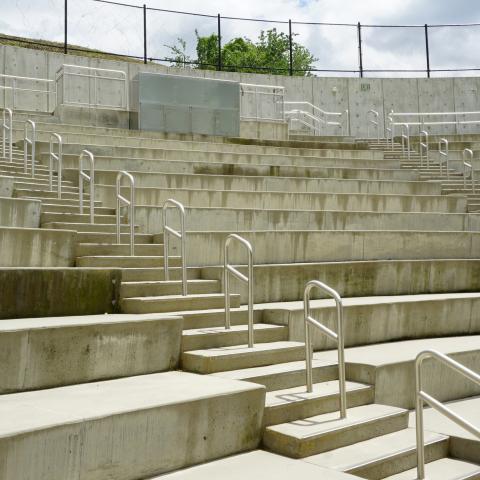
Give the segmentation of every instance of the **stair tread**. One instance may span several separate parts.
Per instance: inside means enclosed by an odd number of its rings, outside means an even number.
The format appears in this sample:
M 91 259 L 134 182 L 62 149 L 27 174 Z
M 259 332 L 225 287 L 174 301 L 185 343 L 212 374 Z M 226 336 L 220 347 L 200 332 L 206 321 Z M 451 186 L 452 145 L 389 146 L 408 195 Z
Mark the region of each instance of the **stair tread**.
M 313 384 L 313 392 L 310 393 L 306 391 L 305 385 L 279 390 L 267 392 L 265 406 L 269 408 L 279 407 L 288 404 L 306 401 L 327 396 L 338 394 L 339 390 L 339 380 L 334 380 L 332 381 L 323 382 Z M 346 384 L 346 388 L 347 392 L 358 390 L 374 388 L 372 386 L 362 383 L 347 381 Z
M 185 301 L 192 298 L 223 298 L 225 294 L 221 293 L 207 293 L 203 294 L 188 294 L 187 296 L 179 295 L 150 296 L 140 297 L 128 297 L 123 299 L 123 301 L 128 301 L 128 300 L 132 301 L 153 302 L 161 300 L 176 300 Z M 237 296 L 238 298 L 238 294 L 232 294 L 231 295 L 232 297 Z
M 177 285 L 181 285 L 183 280 L 167 280 L 169 281 L 164 280 L 150 281 L 122 281 L 122 285 L 146 285 L 144 286 L 153 285 L 170 285 L 168 284 Z M 187 284 L 204 284 L 219 285 L 219 280 L 202 279 L 188 279 Z M 152 245 L 151 243 L 147 245 Z
M 239 345 L 197 350 L 185 352 L 184 355 L 192 355 L 217 358 L 241 355 L 242 356 L 250 356 L 259 355 L 264 352 L 273 351 L 280 351 L 292 349 L 304 349 L 304 344 L 300 342 L 288 341 L 277 341 L 279 342 L 267 343 L 261 343 L 255 344 L 253 348 L 249 348 L 248 345 Z
M 471 478 L 478 478 L 480 475 L 480 466 L 469 462 L 451 458 L 443 458 L 426 464 L 425 467 L 426 478 L 429 478 L 439 480 L 461 480 Z M 417 480 L 417 469 L 414 468 L 392 476 L 387 477 L 383 480 Z
M 352 426 L 366 424 L 373 421 L 409 413 L 405 409 L 378 404 L 370 404 L 348 409 L 346 418 L 340 419 L 338 411 L 319 415 L 295 421 L 267 427 L 267 430 L 286 436 L 292 437 L 299 441 L 306 439 L 312 439 L 312 437 L 321 437 L 322 435 L 341 430 L 347 430 Z
M 326 452 L 307 457 L 303 460 L 309 463 L 346 472 L 362 466 L 373 464 L 391 457 L 410 451 L 416 451 L 416 432 L 414 428 L 408 428 L 384 435 Z M 439 442 L 448 441 L 448 436 L 433 432 L 425 431 L 424 436 L 426 445 Z
M 183 331 L 183 336 L 189 336 L 219 334 L 228 334 L 228 332 L 241 332 L 248 331 L 248 325 L 232 325 L 230 330 L 226 330 L 224 326 L 218 327 L 210 327 L 194 329 L 188 329 Z M 254 323 L 254 330 L 273 330 L 284 329 L 288 327 L 278 325 L 260 323 Z

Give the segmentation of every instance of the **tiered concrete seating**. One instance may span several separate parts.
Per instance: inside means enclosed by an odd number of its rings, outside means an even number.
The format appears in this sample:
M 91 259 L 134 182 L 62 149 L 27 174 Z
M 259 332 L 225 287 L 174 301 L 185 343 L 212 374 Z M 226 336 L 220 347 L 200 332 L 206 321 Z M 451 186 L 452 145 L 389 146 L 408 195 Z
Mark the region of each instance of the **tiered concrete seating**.
M 414 478 L 415 438 L 409 411 L 413 407 L 415 354 L 429 347 L 443 351 L 475 370 L 480 369 L 480 274 L 479 215 L 466 213 L 473 204 L 462 191 L 450 191 L 437 177 L 436 159 L 428 171 L 419 167 L 418 154 L 405 159 L 396 145 L 392 152 L 382 143 L 330 138 L 295 137 L 289 143 L 177 136 L 58 124 L 38 119 L 38 175 L 33 179 L 24 174 L 19 150 L 15 152 L 15 162 L 0 164 L 0 187 L 16 200 L 41 209 L 37 232 L 53 232 L 73 238 L 69 261 L 55 269 L 0 269 L 0 279 L 22 286 L 29 285 L 32 299 L 45 297 L 45 285 L 54 285 L 47 295 L 59 295 L 57 311 L 43 299 L 38 306 L 19 306 L 10 299 L 0 324 L 0 353 L 6 367 L 0 382 L 0 417 L 8 419 L 0 428 L 0 477 L 49 480 L 70 478 L 135 480 L 210 462 L 161 477 L 185 479 L 256 476 L 267 469 L 278 478 L 297 474 L 303 478 Z M 338 419 L 339 382 L 335 345 L 318 332 L 314 332 L 313 393 L 305 391 L 303 292 L 306 281 L 320 279 L 340 292 L 345 304 L 348 418 Z M 254 348 L 247 348 L 247 288 L 232 280 L 232 329 L 224 328 L 223 241 L 230 232 L 237 232 L 254 244 L 255 274 Z M 472 456 L 479 443 L 451 442 L 452 434 L 426 426 L 427 474 L 441 471 L 445 479 L 480 477 L 480 461 Z M 172 197 L 187 206 L 188 296 L 181 296 L 179 248 L 173 245 L 169 282 L 164 279 L 162 203 Z M 129 170 L 136 179 L 136 254 L 129 256 L 128 227 L 123 219 L 121 244 L 115 244 L 114 184 L 117 170 Z M 95 153 L 97 190 L 95 223 L 79 213 L 77 158 L 83 147 Z M 437 365 L 428 364 L 428 387 L 443 402 L 480 394 L 479 390 Z M 65 143 L 64 196 L 59 200 L 47 187 L 47 142 L 51 131 L 61 133 Z M 320 298 L 312 301 L 312 314 L 330 328 L 335 328 L 335 313 L 331 301 Z M 10 262 L 2 257 L 2 267 L 39 267 L 32 258 Z M 233 250 L 232 262 L 244 263 L 243 251 Z M 0 213 L 7 223 L 20 216 Z M 240 453 L 260 447 L 272 452 Z M 51 249 L 62 257 L 60 243 Z

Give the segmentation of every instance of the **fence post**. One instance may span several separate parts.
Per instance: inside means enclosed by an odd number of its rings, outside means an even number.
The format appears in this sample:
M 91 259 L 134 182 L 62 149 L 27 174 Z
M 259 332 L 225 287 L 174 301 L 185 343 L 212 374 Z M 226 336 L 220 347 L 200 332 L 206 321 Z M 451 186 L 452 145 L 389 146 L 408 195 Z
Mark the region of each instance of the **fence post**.
M 427 78 L 430 78 L 430 67 L 429 48 L 428 30 L 428 26 L 426 23 L 424 27 L 425 29 L 425 36 L 426 56 L 427 74 Z
M 68 50 L 68 12 L 68 0 L 65 0 L 64 3 L 64 54 L 67 54 Z
M 217 29 L 218 45 L 217 62 L 218 62 L 217 66 L 217 70 L 221 71 L 222 69 L 222 53 L 221 32 L 221 17 L 219 13 L 217 16 Z
M 358 38 L 358 42 L 359 60 L 359 72 L 360 78 L 363 78 L 363 65 L 362 46 L 361 28 L 361 24 L 359 21 L 357 25 Z
M 290 19 L 289 20 L 289 75 L 293 77 L 293 46 L 292 27 L 292 23 Z
M 144 54 L 144 64 L 147 64 L 147 9 L 145 3 L 143 6 L 143 26 Z

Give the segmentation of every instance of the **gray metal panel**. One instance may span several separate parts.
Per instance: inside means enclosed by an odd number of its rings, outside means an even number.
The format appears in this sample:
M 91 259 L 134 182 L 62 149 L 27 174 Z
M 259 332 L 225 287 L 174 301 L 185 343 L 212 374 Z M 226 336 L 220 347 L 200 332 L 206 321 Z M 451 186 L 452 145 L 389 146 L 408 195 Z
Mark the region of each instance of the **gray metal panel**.
M 138 125 L 140 129 L 180 133 L 194 133 L 212 135 L 238 136 L 240 131 L 239 83 L 230 81 L 196 78 L 181 76 L 140 72 L 134 82 L 138 82 L 138 100 L 134 99 L 134 104 L 138 106 Z

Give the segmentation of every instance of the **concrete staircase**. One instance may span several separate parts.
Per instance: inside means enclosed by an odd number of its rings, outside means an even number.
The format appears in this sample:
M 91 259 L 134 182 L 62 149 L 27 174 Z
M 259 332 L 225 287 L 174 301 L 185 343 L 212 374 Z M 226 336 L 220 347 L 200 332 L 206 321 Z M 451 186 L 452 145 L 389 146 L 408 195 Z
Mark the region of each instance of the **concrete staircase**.
M 473 212 L 476 199 L 453 187 L 464 180 L 453 170 L 448 184 L 439 177 L 438 161 L 425 170 L 414 153 L 407 162 L 398 147 L 386 151 L 384 142 L 355 142 L 349 138 L 296 138 L 282 142 L 168 137 L 156 134 L 37 121 L 39 161 L 34 179 L 23 172 L 23 152 L 16 148 L 13 163 L 0 161 L 0 176 L 10 177 L 10 198 L 0 205 L 11 208 L 12 200 L 42 203 L 36 230 L 74 237 L 72 253 L 48 267 L 17 260 L 1 270 L 2 285 L 13 284 L 26 307 L 13 306 L 7 319 L 0 320 L 0 355 L 6 366 L 0 380 L 0 463 L 0 479 L 62 480 L 68 478 L 133 480 L 143 478 L 238 478 L 267 472 L 281 479 L 296 473 L 304 478 L 347 479 L 415 478 L 415 433 L 410 421 L 413 398 L 413 364 L 416 354 L 426 348 L 438 348 L 478 372 L 480 365 L 480 248 L 480 219 Z M 345 302 L 348 418 L 338 418 L 339 386 L 335 345 L 316 331 L 314 335 L 314 392 L 305 393 L 304 334 L 302 295 L 306 281 L 319 278 L 340 292 Z M 254 348 L 247 347 L 246 288 L 232 281 L 232 328 L 225 330 L 222 255 L 224 238 L 233 231 L 252 241 L 255 251 Z M 426 434 L 427 473 L 434 478 L 480 478 L 480 443 L 428 427 Z M 164 281 L 162 202 L 173 197 L 187 207 L 189 296 L 181 296 L 180 252 L 174 244 L 170 258 L 170 281 Z M 122 217 L 122 244 L 115 244 L 114 182 L 118 170 L 129 170 L 136 179 L 136 255 L 129 256 L 127 219 Z M 96 163 L 95 223 L 79 213 L 77 157 L 83 147 L 94 152 Z M 479 395 L 480 391 L 438 366 L 429 365 L 428 387 L 443 402 Z M 47 143 L 51 131 L 61 133 L 65 143 L 63 198 L 48 190 Z M 331 329 L 335 324 L 335 311 L 330 301 L 319 297 L 312 302 L 313 314 Z M 25 292 L 35 299 L 49 295 L 61 314 L 40 314 Z M 20 242 L 17 228 L 1 226 L 0 230 Z M 244 264 L 243 252 L 233 250 L 233 262 Z M 68 311 L 72 290 L 79 303 Z M 52 251 L 62 243 L 56 238 Z

